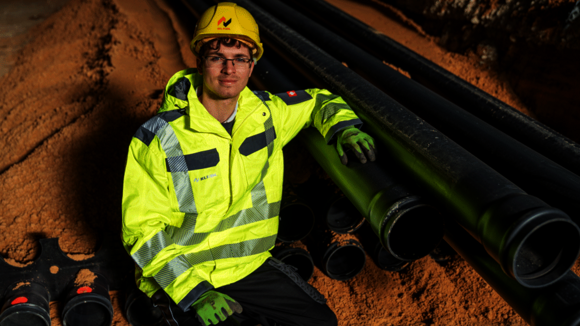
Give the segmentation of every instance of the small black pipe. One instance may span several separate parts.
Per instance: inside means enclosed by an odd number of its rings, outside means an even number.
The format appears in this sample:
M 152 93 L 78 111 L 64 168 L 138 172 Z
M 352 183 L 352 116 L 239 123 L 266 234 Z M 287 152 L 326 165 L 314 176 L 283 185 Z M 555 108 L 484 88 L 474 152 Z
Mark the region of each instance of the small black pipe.
M 580 175 L 580 145 L 565 137 L 538 121 L 533 119 L 469 83 L 369 26 L 323 0 L 291 0 L 293 4 L 298 4 L 301 12 L 330 28 L 334 31 L 381 60 L 384 60 L 410 73 L 411 78 L 435 91 L 498 129 L 576 174 Z
M 364 223 L 356 232 L 356 236 L 366 252 L 373 261 L 377 267 L 383 270 L 400 272 L 408 267 L 412 262 L 399 259 L 392 254 L 382 245 L 380 240 L 376 235 L 368 223 Z
M 315 220 L 314 212 L 312 210 L 308 205 L 299 201 L 291 202 L 284 203 L 280 210 L 279 217 L 279 228 L 277 237 L 277 241 L 287 243 L 298 241 L 309 235 L 314 226 Z
M 490 286 L 529 324 L 535 326 L 567 326 L 580 325 L 580 278 L 571 271 L 567 272 L 560 280 L 546 287 L 538 289 L 527 288 L 505 275 L 501 268 L 469 234 L 453 221 L 448 221 L 446 225 L 445 239 L 453 249 L 459 253 Z
M 124 308 L 125 312 L 125 317 L 131 326 L 158 326 L 162 325 L 163 319 L 163 315 L 159 307 L 154 306 L 150 298 L 136 287 L 134 280 L 129 279 Z
M 51 322 L 49 305 L 50 297 L 48 289 L 42 284 L 36 282 L 24 281 L 11 285 L 3 296 L 4 302 L 0 316 L 0 326 L 20 326 L 24 325 L 31 326 L 50 326 Z
M 307 242 L 307 246 L 316 264 L 323 273 L 332 279 L 344 281 L 351 279 L 358 275 L 364 268 L 366 261 L 366 255 L 364 250 L 359 242 L 353 239 L 333 239 L 329 237 L 322 236 L 318 236 Z
M 311 278 L 314 271 L 314 263 L 312 258 L 310 254 L 305 250 L 301 248 L 280 246 L 276 246 L 275 248 L 270 251 L 273 257 L 278 259 L 288 265 L 295 267 L 297 272 L 303 280 L 304 279 L 307 283 Z
M 324 52 L 248 0 L 239 0 L 238 4 L 250 11 L 259 24 L 262 37 L 267 39 L 323 82 L 335 93 L 342 95 L 389 150 L 388 154 L 391 159 L 401 164 L 422 187 L 427 190 L 453 213 L 454 218 L 482 243 L 493 258 L 500 263 L 505 272 L 528 287 L 540 287 L 554 282 L 568 271 L 578 256 L 580 248 L 580 231 L 565 213 L 557 209 L 553 209 L 537 198 L 528 195 L 515 185 L 494 171 L 422 120 Z M 538 243 L 549 243 L 550 247 L 546 248 Z
M 339 234 L 348 234 L 357 231 L 364 223 L 365 219 L 364 217 L 351 202 L 348 198 L 341 196 L 334 200 L 330 205 L 327 211 L 326 218 L 326 224 L 331 230 Z
M 63 326 L 73 326 L 77 325 L 90 326 L 110 326 L 113 319 L 113 308 L 110 299 L 108 281 L 101 275 L 95 272 L 96 278 L 89 284 L 75 284 L 75 280 L 71 281 L 70 289 L 67 294 L 65 300 L 64 307 L 62 311 L 62 318 Z
M 511 180 L 529 194 L 536 196 L 553 206 L 565 211 L 580 226 L 580 203 L 577 199 L 580 195 L 580 177 L 512 138 L 416 82 L 402 75 L 376 58 L 317 23 L 309 19 L 293 8 L 277 0 L 253 0 L 273 15 L 340 61 L 345 61 L 349 67 L 383 90 L 388 95 L 415 113 L 497 171 Z

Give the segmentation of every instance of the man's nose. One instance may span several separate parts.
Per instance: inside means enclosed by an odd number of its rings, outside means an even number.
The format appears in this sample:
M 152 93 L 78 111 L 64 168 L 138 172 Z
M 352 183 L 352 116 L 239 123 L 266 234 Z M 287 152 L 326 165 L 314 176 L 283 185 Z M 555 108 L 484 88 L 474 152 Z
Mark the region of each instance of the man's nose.
M 223 66 L 222 72 L 228 74 L 235 73 L 236 69 L 233 60 L 226 60 Z

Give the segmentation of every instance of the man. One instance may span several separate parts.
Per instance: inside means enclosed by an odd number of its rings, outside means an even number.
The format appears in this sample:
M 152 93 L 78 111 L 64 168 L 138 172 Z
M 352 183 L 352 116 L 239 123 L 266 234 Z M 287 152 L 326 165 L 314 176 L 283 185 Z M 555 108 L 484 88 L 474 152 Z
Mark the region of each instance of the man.
M 246 86 L 255 64 L 263 54 L 257 25 L 249 12 L 233 3 L 221 3 L 205 11 L 199 21 L 190 46 L 197 58 L 197 68 L 178 72 L 168 81 L 162 105 L 157 115 L 140 127 L 131 142 L 124 181 L 123 206 L 123 243 L 138 266 L 136 273 L 139 288 L 150 296 L 168 295 L 174 303 L 184 311 L 193 311 L 202 325 L 217 324 L 236 312 L 267 326 L 274 322 L 284 325 L 337 325 L 336 315 L 326 306 L 324 297 L 299 277 L 293 269 L 272 258 L 269 251 L 275 245 L 283 179 L 283 148 L 301 129 L 314 125 L 329 142 L 335 142 L 344 164 L 348 160 L 341 146 L 352 146 L 361 161 L 374 160 L 374 145 L 371 137 L 355 128 L 361 121 L 341 98 L 325 90 L 313 89 L 286 93 L 278 96 L 265 92 L 252 92 Z

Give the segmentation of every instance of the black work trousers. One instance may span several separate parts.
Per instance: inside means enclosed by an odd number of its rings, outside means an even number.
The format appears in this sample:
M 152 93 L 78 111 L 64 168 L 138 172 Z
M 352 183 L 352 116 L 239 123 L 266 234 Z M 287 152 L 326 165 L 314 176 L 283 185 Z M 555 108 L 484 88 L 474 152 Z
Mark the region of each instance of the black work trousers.
M 294 325 L 305 326 L 337 326 L 337 318 L 333 311 L 327 306 L 324 297 L 314 288 L 307 283 L 297 274 L 293 268 L 271 257 L 255 271 L 245 278 L 235 283 L 217 289 L 215 290 L 228 295 L 241 304 L 244 310 L 240 317 L 237 313 L 234 317 L 239 320 L 248 320 L 258 322 L 263 326 L 272 326 L 276 325 L 290 326 Z
M 337 326 L 337 318 L 333 311 L 327 306 L 324 297 L 314 288 L 307 283 L 295 272 L 293 268 L 271 257 L 265 263 L 252 273 L 240 281 L 215 289 L 217 291 L 226 294 L 241 304 L 243 311 L 240 315 L 236 313 L 225 322 L 221 322 L 217 325 L 231 325 L 292 326 Z M 199 325 L 198 321 L 191 317 L 185 322 L 180 322 L 179 325 Z M 192 309 L 187 313 L 190 317 L 196 312 Z

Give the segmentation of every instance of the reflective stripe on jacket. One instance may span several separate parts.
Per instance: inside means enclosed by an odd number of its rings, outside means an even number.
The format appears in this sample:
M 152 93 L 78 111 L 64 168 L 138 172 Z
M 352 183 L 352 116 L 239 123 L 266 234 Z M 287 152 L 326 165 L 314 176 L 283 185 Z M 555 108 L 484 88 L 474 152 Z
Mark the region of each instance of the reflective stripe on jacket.
M 282 149 L 301 129 L 314 125 L 329 142 L 336 132 L 348 126 L 361 124 L 360 120 L 341 98 L 324 90 L 312 89 L 275 95 L 265 92 L 252 92 L 247 87 L 240 93 L 238 110 L 231 136 L 216 119 L 211 116 L 198 99 L 195 90 L 204 83 L 194 68 L 174 74 L 166 86 L 164 100 L 158 114 L 140 127 L 131 141 L 124 180 L 122 237 L 125 247 L 138 266 L 137 276 L 140 289 L 150 296 L 161 286 L 184 311 L 205 291 L 238 281 L 257 269 L 270 255 L 269 250 L 274 246 L 277 232 L 283 177 L 283 158 Z

